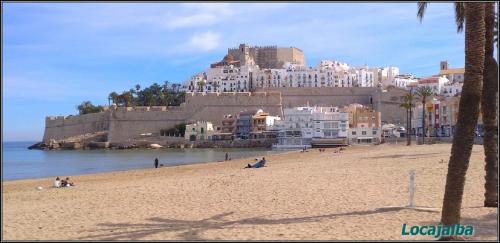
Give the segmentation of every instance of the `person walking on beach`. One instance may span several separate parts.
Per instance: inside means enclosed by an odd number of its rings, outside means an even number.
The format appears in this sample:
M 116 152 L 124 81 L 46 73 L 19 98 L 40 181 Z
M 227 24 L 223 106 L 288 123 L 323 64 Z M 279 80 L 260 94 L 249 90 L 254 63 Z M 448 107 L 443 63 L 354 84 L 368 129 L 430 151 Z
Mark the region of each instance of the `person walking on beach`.
M 156 158 L 154 164 L 156 169 L 157 167 L 158 169 L 159 162 L 158 158 Z
M 227 161 L 229 157 L 228 153 L 226 151 L 225 156 L 225 161 Z

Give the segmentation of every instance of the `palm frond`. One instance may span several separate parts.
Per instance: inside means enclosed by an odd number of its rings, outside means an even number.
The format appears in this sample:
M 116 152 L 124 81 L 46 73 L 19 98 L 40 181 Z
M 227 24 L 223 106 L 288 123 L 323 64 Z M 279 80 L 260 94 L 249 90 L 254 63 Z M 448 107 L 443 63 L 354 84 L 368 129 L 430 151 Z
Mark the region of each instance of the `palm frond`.
M 457 2 L 454 4 L 455 8 L 455 21 L 457 25 L 457 31 L 458 33 L 462 32 L 464 28 L 465 16 L 465 7 L 463 2 Z
M 417 3 L 418 7 L 418 11 L 417 16 L 418 17 L 420 21 L 422 21 L 425 13 L 426 8 L 428 4 L 427 2 L 419 2 Z

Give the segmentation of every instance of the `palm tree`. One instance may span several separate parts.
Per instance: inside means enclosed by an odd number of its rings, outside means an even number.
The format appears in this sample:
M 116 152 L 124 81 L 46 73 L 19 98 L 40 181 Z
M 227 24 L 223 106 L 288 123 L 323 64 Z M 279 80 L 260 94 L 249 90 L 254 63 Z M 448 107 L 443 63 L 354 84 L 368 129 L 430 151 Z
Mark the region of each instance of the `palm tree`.
M 410 146 L 411 144 L 411 126 L 412 108 L 416 106 L 415 105 L 413 102 L 414 97 L 413 90 L 410 90 L 410 92 L 401 97 L 402 104 L 401 102 L 400 106 L 401 108 L 405 108 L 407 113 L 407 127 L 406 125 L 407 133 L 407 146 Z
M 139 84 L 136 84 L 135 87 L 137 92 L 139 92 L 141 87 Z
M 115 92 L 111 92 L 108 97 L 108 99 L 112 101 L 112 102 L 116 104 L 117 102 L 118 104 L 118 97 L 119 95 Z
M 129 91 L 125 91 L 121 94 L 124 104 L 125 102 L 125 106 L 128 107 L 132 106 L 133 97 L 131 92 Z
M 469 165 L 469 161 L 474 140 L 474 130 L 478 119 L 484 68 L 485 52 L 485 7 L 484 3 L 476 2 L 467 2 L 458 4 L 463 4 L 464 15 L 462 19 L 466 19 L 465 24 L 465 74 L 463 87 L 459 105 L 459 111 L 456 129 L 456 136 L 453 137 L 453 143 L 448 168 L 442 212 L 441 221 L 444 225 L 460 224 L 461 207 L 466 173 Z M 418 2 L 419 7 L 418 16 L 422 18 L 425 8 L 426 3 Z
M 426 104 L 427 98 L 433 94 L 431 88 L 427 86 L 422 86 L 418 88 L 417 89 L 416 94 L 421 98 L 422 106 L 423 107 L 422 114 L 422 126 L 423 130 L 422 139 L 422 143 L 425 144 L 426 128 L 425 122 Z
M 484 67 L 483 86 L 481 104 L 481 110 L 485 133 L 483 142 L 485 157 L 485 192 L 484 207 L 498 207 L 498 145 L 497 109 L 498 85 L 497 81 L 498 73 L 498 65 L 494 57 L 494 51 L 495 19 L 495 2 L 484 3 L 485 7 L 485 54 Z
M 154 100 L 154 96 L 150 88 L 146 88 L 143 90 L 144 100 L 144 105 L 151 106 L 153 104 Z
M 481 104 L 481 108 L 485 132 L 483 143 L 485 154 L 485 196 L 484 207 L 498 207 L 498 144 L 497 137 L 498 127 L 497 123 L 498 95 L 498 84 L 496 80 L 498 76 L 498 64 L 493 55 L 494 42 L 498 46 L 498 13 L 495 12 L 496 7 L 494 3 L 485 3 L 485 56 L 484 67 L 483 86 Z M 455 12 L 458 33 L 463 30 L 463 24 L 465 20 L 465 8 L 463 3 L 455 3 Z M 419 3 L 419 17 L 422 17 L 427 3 Z

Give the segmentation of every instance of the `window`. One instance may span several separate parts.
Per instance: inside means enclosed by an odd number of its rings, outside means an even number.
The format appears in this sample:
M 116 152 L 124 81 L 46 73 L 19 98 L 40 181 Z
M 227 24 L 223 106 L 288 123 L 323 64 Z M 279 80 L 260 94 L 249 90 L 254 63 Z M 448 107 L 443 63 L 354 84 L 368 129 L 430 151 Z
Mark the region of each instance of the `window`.
M 366 135 L 366 131 L 362 131 L 362 135 Z
M 356 132 L 354 131 L 352 131 L 352 135 L 356 135 Z
M 372 135 L 376 135 L 377 133 L 378 132 L 374 130 L 373 132 L 372 130 Z

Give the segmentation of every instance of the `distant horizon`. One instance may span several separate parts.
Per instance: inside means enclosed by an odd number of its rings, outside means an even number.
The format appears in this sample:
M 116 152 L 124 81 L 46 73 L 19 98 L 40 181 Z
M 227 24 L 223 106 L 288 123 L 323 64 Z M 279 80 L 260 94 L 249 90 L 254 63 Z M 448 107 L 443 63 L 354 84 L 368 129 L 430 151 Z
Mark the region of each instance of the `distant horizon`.
M 457 33 L 452 3 L 431 3 L 422 22 L 417 19 L 417 3 L 285 3 L 236 3 L 220 2 L 213 3 L 3 3 L 3 92 L 2 96 L 4 136 L 7 141 L 40 141 L 43 135 L 46 116 L 77 114 L 76 106 L 87 100 L 97 105 L 108 104 L 108 93 L 128 90 L 138 84 L 144 87 L 156 83 L 161 84 L 165 81 L 181 84 L 195 74 L 206 71 L 211 63 L 221 60 L 230 48 L 238 47 L 241 42 L 254 46 L 273 45 L 281 47 L 295 46 L 303 51 L 307 67 L 314 67 L 322 60 L 333 60 L 343 62 L 355 67 L 366 65 L 373 67 L 394 66 L 400 68 L 400 73 L 423 77 L 438 74 L 440 61 L 448 61 L 450 68 L 464 68 L 464 33 Z

